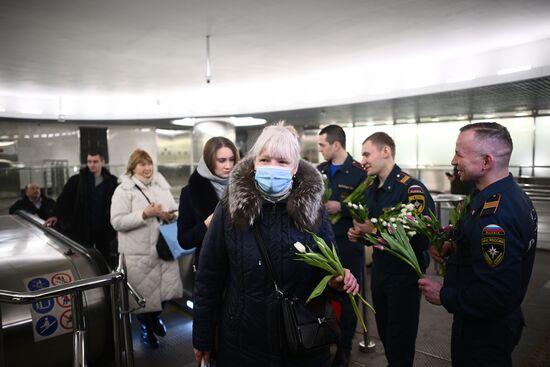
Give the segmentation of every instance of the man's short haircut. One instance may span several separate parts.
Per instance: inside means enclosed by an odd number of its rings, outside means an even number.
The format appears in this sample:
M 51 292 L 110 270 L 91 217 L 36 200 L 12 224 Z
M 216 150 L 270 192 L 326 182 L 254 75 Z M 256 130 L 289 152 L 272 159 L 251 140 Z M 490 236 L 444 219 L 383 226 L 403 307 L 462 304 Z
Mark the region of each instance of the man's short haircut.
M 495 122 L 480 122 L 478 123 L 469 124 L 460 128 L 460 132 L 473 130 L 475 134 L 474 136 L 480 147 L 489 151 L 494 155 L 502 159 L 502 162 L 508 166 L 513 148 L 513 142 L 509 132 L 506 127 Z
M 332 124 L 334 125 L 329 125 L 323 128 L 319 133 L 319 135 L 327 134 L 326 135 L 326 139 L 328 143 L 332 145 L 336 141 L 338 141 L 345 150 L 346 148 L 346 136 L 345 132 L 341 126 Z
M 105 160 L 105 157 L 104 153 L 98 150 L 91 150 L 87 152 L 87 155 L 92 156 L 99 156 L 101 160 Z
M 247 156 L 253 158 L 254 160 L 265 150 L 267 154 L 272 157 L 286 160 L 290 162 L 294 168 L 298 167 L 300 160 L 301 150 L 301 146 L 298 135 L 294 127 L 290 125 L 285 125 L 282 121 L 277 124 L 265 127 L 248 153 Z
M 239 153 L 234 143 L 227 138 L 218 136 L 209 139 L 205 144 L 203 150 L 203 158 L 205 163 L 210 171 L 210 172 L 214 174 L 216 158 L 216 154 L 219 149 L 223 147 L 229 148 L 233 152 L 235 165 L 239 159 Z
M 384 132 L 377 132 L 372 134 L 363 141 L 364 145 L 367 141 L 371 141 L 376 146 L 378 150 L 382 150 L 384 146 L 388 146 L 390 148 L 391 152 L 392 158 L 395 158 L 395 153 L 396 149 L 394 140 L 386 133 Z
M 150 155 L 145 151 L 141 149 L 135 149 L 131 154 L 128 161 L 126 172 L 127 175 L 132 176 L 136 167 L 139 163 L 148 163 L 153 164 L 153 161 Z

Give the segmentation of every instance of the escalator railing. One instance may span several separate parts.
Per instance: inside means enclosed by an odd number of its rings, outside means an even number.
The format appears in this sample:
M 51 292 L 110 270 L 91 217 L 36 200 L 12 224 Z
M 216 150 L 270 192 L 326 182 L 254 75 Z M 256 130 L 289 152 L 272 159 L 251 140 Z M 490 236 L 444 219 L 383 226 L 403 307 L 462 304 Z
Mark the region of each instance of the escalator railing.
M 113 330 L 115 349 L 115 366 L 134 367 L 133 351 L 129 313 L 134 310 L 129 310 L 128 292 L 135 298 L 137 304 L 141 307 L 145 307 L 145 301 L 127 282 L 124 257 L 120 256 L 117 270 L 107 274 L 55 286 L 27 292 L 16 292 L 8 290 L 0 290 L 0 303 L 29 304 L 59 296 L 70 295 L 72 303 L 73 349 L 73 367 L 83 367 L 87 365 L 86 354 L 86 323 L 83 300 L 83 291 L 100 287 L 109 286 L 111 291 L 111 306 L 113 321 Z

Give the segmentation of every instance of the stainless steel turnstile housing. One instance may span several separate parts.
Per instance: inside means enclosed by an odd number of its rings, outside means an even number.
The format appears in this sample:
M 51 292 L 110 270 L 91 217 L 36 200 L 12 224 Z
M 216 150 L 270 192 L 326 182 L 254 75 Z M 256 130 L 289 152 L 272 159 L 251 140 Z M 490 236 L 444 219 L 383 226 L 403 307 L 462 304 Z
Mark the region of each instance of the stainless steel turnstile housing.
M 27 215 L 0 216 L 0 289 L 23 292 L 28 291 L 23 279 L 69 269 L 76 280 L 94 277 L 108 272 L 106 264 L 95 250 L 90 251 L 52 230 L 43 227 L 40 219 Z M 52 366 L 71 366 L 73 353 L 72 332 L 39 341 L 34 342 L 31 312 L 31 305 L 27 305 L 0 303 L 0 367 L 25 366 L 47 367 Z M 86 347 L 88 361 L 96 361 L 112 353 L 113 335 L 108 289 L 98 288 L 84 291 L 84 313 L 87 324 Z

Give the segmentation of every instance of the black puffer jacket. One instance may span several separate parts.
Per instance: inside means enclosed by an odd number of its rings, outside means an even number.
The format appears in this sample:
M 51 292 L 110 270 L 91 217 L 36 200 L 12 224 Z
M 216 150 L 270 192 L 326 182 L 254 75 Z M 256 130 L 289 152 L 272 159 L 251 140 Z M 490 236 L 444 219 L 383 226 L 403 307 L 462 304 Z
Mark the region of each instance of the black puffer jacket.
M 254 183 L 254 167 L 251 158 L 240 162 L 232 172 L 226 195 L 216 210 L 204 241 L 199 268 L 195 281 L 195 300 L 193 334 L 194 348 L 206 351 L 214 349 L 215 331 L 218 326 L 218 366 L 324 366 L 329 364 L 329 349 L 297 357 L 289 357 L 287 352 L 283 350 L 280 329 L 280 312 L 270 274 L 264 264 L 250 225 L 257 219 L 261 222 L 262 236 L 277 277 L 277 282 L 287 296 L 307 297 L 324 274 L 302 262 L 296 261 L 294 243 L 299 241 L 316 249 L 308 231 L 312 231 L 324 238 L 327 243 L 333 242 L 333 233 L 321 200 L 323 185 L 320 174 L 315 167 L 304 161 L 300 163 L 293 185 L 292 193 L 284 203 L 273 204 L 263 201 Z

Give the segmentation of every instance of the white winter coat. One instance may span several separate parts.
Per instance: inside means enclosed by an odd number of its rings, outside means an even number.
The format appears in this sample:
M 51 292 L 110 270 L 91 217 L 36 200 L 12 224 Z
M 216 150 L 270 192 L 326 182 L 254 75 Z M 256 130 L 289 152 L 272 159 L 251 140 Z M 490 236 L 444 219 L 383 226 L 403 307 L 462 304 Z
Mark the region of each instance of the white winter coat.
M 151 185 L 147 186 L 142 183 L 134 176 L 122 175 L 119 179 L 120 184 L 113 194 L 111 208 L 111 224 L 118 233 L 118 243 L 119 253 L 124 254 L 129 282 L 146 301 L 146 307 L 135 311 L 137 313 L 161 311 L 161 302 L 181 297 L 183 290 L 178 261 L 167 262 L 160 259 L 157 254 L 155 246 L 158 238 L 160 225 L 156 217 L 143 219 L 142 214 L 145 207 L 149 205 L 146 198 L 135 186 L 138 185 L 151 202 L 161 204 L 162 210 L 168 211 L 177 210 L 177 205 L 170 191 L 170 186 L 162 175 L 156 171 L 153 178 Z M 131 305 L 135 307 L 135 303 L 130 296 Z

